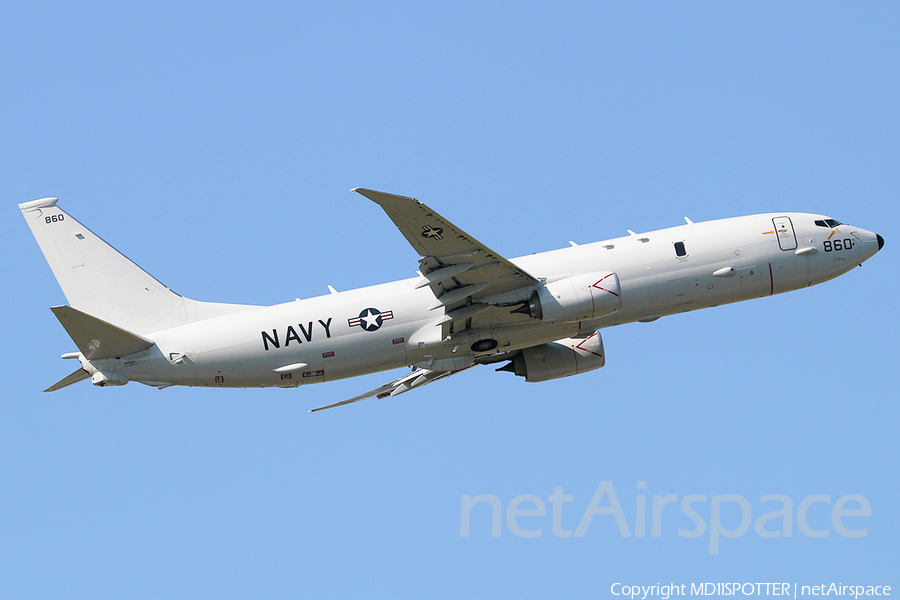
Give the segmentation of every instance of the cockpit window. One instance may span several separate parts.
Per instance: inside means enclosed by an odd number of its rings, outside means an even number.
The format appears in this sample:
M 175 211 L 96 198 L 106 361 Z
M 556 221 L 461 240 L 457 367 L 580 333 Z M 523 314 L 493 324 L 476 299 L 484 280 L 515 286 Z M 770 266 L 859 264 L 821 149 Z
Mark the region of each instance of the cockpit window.
M 825 219 L 823 220 L 817 220 L 814 222 L 816 226 L 828 228 L 834 228 L 843 224 L 835 219 Z

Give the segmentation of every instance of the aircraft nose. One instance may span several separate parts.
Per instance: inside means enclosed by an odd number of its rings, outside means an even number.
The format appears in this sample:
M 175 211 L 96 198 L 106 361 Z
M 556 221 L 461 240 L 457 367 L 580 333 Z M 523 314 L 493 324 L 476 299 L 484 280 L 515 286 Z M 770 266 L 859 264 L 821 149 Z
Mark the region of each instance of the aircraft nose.
M 883 248 L 884 244 L 884 240 L 882 236 L 878 234 L 876 234 L 877 241 L 878 243 L 878 247 L 879 251 Z

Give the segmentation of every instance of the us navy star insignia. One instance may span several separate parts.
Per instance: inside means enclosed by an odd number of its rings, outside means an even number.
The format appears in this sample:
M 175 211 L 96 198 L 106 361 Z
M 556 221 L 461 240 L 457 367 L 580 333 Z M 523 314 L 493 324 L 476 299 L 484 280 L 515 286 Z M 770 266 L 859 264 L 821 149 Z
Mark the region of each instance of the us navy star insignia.
M 357 318 L 348 319 L 348 325 L 351 327 L 359 326 L 366 331 L 372 332 L 377 330 L 382 326 L 384 321 L 393 318 L 393 311 L 380 311 L 374 308 L 367 308 L 360 312 Z
M 423 228 L 422 237 L 428 238 L 432 238 L 437 240 L 441 240 L 444 238 L 442 237 L 443 229 L 441 228 L 433 228 L 426 224 Z

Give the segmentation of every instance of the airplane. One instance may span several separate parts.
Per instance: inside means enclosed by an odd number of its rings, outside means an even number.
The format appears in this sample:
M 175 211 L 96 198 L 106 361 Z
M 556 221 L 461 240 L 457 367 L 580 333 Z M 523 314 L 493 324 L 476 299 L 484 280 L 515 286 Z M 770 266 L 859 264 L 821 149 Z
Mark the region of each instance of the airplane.
M 412 370 L 393 381 L 352 398 L 315 408 L 311 412 L 364 400 L 395 396 L 479 365 L 507 364 L 496 368 L 538 383 L 603 368 L 606 358 L 600 329 L 633 322 L 649 323 L 665 316 L 802 289 L 838 277 L 876 254 L 885 245 L 882 236 L 819 214 L 789 212 L 762 214 L 695 223 L 686 217 L 684 225 L 640 234 L 629 230 L 627 236 L 507 260 L 416 199 L 355 187 L 356 192 L 380 205 L 420 257 L 417 277 L 373 286 L 326 295 L 269 306 L 201 302 L 176 294 L 61 209 L 56 198 L 45 198 L 18 205 L 69 303 L 51 309 L 78 348 L 61 356 L 78 361 L 80 368 L 44 391 L 55 391 L 88 378 L 96 386 L 121 386 L 133 381 L 162 389 L 173 385 L 215 387 L 295 387 L 412 366 Z

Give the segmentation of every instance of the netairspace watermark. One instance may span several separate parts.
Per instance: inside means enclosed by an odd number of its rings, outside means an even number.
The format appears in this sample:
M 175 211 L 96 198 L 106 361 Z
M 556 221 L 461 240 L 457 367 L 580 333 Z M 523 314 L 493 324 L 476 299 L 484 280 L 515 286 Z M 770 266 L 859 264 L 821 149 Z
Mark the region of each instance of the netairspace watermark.
M 704 494 L 689 494 L 679 498 L 676 494 L 652 495 L 650 506 L 650 537 L 661 537 L 664 531 L 671 533 L 676 529 L 679 537 L 694 538 L 709 534 L 709 554 L 719 555 L 721 538 L 737 538 L 749 532 L 752 523 L 755 534 L 763 538 L 792 537 L 795 514 L 798 528 L 803 535 L 813 538 L 824 538 L 830 536 L 831 528 L 813 529 L 808 522 L 808 514 L 815 514 L 818 524 L 829 510 L 832 528 L 838 535 L 849 538 L 867 537 L 868 529 L 858 528 L 860 520 L 843 521 L 849 517 L 871 517 L 871 505 L 863 495 L 845 494 L 832 503 L 831 495 L 813 494 L 800 500 L 795 512 L 793 498 L 782 494 L 763 495 L 758 502 L 768 510 L 753 521 L 754 509 L 746 498 L 737 494 L 714 495 L 709 498 Z M 545 499 L 533 494 L 524 494 L 512 499 L 506 508 L 506 526 L 513 535 L 524 538 L 542 537 L 545 527 L 549 502 L 551 516 L 549 524 L 553 535 L 558 538 L 584 537 L 595 516 L 612 516 L 622 537 L 632 537 L 632 532 L 612 481 L 604 481 L 599 484 L 575 531 L 563 529 L 564 504 L 575 504 L 574 496 L 565 494 L 559 486 Z M 491 537 L 501 537 L 502 503 L 498 497 L 490 494 L 463 495 L 461 499 L 460 537 L 469 537 L 472 511 L 482 504 L 491 508 Z M 637 494 L 634 516 L 634 537 L 647 536 L 648 494 Z M 679 518 L 677 508 L 695 524 L 693 529 L 677 528 L 670 524 Z M 723 512 L 733 515 L 738 509 L 740 516 L 739 525 L 730 528 L 723 525 Z M 646 482 L 638 481 L 637 490 L 647 489 Z M 545 518 L 543 523 L 534 518 Z M 724 519 L 732 524 L 735 519 Z
M 857 599 L 862 596 L 891 596 L 891 587 L 879 585 L 847 585 L 839 583 L 812 585 L 799 585 L 795 583 L 771 582 L 762 583 L 716 582 L 681 584 L 630 585 L 617 582 L 610 586 L 610 595 L 627 597 L 633 600 L 646 600 L 651 597 L 666 600 L 678 596 L 786 596 L 796 598 L 800 596 L 843 596 Z

